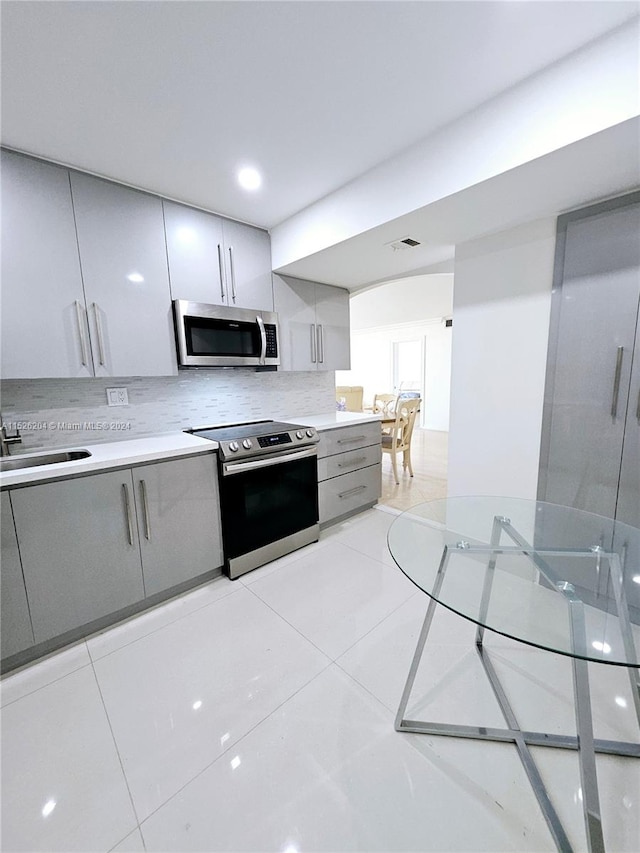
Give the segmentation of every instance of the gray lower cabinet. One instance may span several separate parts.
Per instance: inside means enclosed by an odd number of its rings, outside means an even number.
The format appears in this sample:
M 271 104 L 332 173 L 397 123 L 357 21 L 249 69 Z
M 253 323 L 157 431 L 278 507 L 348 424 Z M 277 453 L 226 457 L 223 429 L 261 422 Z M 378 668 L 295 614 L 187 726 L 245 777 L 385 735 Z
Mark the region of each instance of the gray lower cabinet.
M 350 320 L 348 291 L 341 288 L 280 275 L 273 276 L 275 310 L 279 316 L 281 357 L 281 369 L 293 371 L 331 371 L 350 368 Z
M 134 512 L 132 475 L 130 469 L 16 489 L 10 493 L 36 644 L 45 641 L 130 605 L 144 597 L 141 561 Z
M 19 488 L 2 493 L 2 572 L 3 658 L 82 627 L 219 568 L 223 564 L 215 455 L 207 453 L 198 456 L 173 459 L 141 466 Z M 5 607 L 11 611 L 5 625 Z
M 202 456 L 173 460 L 137 467 L 132 470 L 135 494 L 138 533 L 141 549 L 145 594 L 149 596 L 163 591 L 221 566 L 223 562 L 221 538 L 219 499 L 215 455 L 207 454 Z
M 318 453 L 319 520 L 321 525 L 330 523 L 340 518 L 357 512 L 376 503 L 381 493 L 381 431 L 378 421 L 351 426 L 336 428 L 321 432 Z
M 9 494 L 4 492 L 0 495 L 1 541 L 1 569 L 2 573 L 1 592 L 1 640 L 2 656 L 6 657 L 17 653 L 32 645 L 34 640 L 26 593 Z

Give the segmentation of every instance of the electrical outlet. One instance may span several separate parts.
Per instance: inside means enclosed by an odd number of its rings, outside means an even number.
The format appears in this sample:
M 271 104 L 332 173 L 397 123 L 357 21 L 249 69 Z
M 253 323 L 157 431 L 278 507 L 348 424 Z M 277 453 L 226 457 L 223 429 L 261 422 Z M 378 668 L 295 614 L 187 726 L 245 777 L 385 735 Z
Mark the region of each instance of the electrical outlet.
M 107 388 L 106 391 L 108 406 L 124 406 L 129 404 L 128 396 L 128 392 L 126 388 Z

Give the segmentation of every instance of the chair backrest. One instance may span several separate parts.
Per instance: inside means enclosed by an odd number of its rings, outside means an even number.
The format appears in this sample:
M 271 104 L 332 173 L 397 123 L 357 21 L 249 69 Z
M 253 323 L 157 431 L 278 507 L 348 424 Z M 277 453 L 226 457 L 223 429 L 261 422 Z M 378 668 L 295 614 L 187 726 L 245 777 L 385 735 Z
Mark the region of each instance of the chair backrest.
M 392 415 L 396 413 L 398 396 L 394 394 L 389 394 L 383 393 L 374 395 L 373 408 L 373 413 L 380 413 L 386 416 Z
M 336 386 L 336 401 L 340 404 L 341 398 L 344 398 L 345 406 L 345 411 L 360 412 L 363 410 L 363 398 L 364 390 L 363 386 Z
M 420 409 L 421 399 L 419 398 L 398 399 L 396 415 L 396 421 L 393 431 L 393 439 L 392 444 L 395 451 L 406 450 L 410 448 L 411 440 L 416 418 Z

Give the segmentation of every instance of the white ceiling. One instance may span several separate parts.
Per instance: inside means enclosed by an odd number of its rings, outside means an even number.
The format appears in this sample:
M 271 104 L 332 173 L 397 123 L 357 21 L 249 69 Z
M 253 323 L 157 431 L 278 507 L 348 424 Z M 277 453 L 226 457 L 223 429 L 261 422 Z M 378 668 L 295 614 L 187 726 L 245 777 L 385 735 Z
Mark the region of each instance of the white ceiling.
M 637 14 L 637 2 L 438 2 L 393 0 L 389 2 L 211 1 L 138 2 L 134 0 L 83 2 L 2 0 L 2 142 L 9 147 L 39 155 L 265 227 L 274 226 L 446 124 Z M 254 195 L 239 189 L 234 178 L 237 166 L 252 163 L 264 173 L 264 186 Z M 444 246 L 442 256 L 450 257 L 450 247 Z

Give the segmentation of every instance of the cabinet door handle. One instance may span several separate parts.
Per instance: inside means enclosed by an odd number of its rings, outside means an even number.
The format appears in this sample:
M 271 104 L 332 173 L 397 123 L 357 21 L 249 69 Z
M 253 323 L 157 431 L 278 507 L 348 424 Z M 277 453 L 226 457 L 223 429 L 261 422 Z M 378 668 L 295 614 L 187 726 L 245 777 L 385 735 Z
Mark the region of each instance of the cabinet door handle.
M 127 485 L 123 483 L 122 486 L 123 495 L 125 510 L 125 515 L 127 526 L 128 543 L 133 546 L 133 522 L 131 512 L 131 508 L 128 489 Z
M 93 306 L 98 342 L 99 362 L 101 366 L 105 366 L 105 358 L 103 332 L 98 304 L 94 302 Z
M 145 533 L 145 538 L 149 541 L 151 540 L 150 521 L 147 495 L 146 482 L 142 478 L 139 483 L 140 487 L 141 500 L 143 509 Z
M 363 440 L 367 437 L 364 435 L 360 435 L 349 438 L 338 439 L 337 444 L 352 443 L 358 441 Z
M 358 486 L 338 494 L 338 498 L 342 499 L 355 494 L 366 489 L 366 485 L 360 485 Z
M 336 464 L 338 468 L 348 467 L 352 467 L 366 461 L 367 456 L 361 456 L 348 462 L 340 463 Z
M 311 359 L 312 363 L 316 363 L 317 359 L 316 348 L 316 329 L 315 324 L 310 324 L 311 340 Z
M 638 398 L 636 412 L 636 417 L 639 423 L 640 423 L 640 391 L 639 389 Z
M 230 271 L 231 277 L 232 297 L 234 304 L 236 300 L 236 293 L 235 274 L 233 256 L 233 248 L 231 245 L 228 250 L 229 252 Z
M 84 323 L 83 310 L 81 302 L 77 300 L 75 301 L 76 311 L 76 316 L 80 341 L 81 347 L 81 359 L 83 367 L 88 365 L 88 354 Z
M 619 394 L 624 347 L 620 346 L 617 349 L 617 354 L 612 397 L 611 408 L 611 416 L 614 420 L 617 415 L 618 400 Z
M 221 244 L 217 245 L 218 252 L 219 266 L 220 280 L 221 298 L 224 303 L 225 299 L 225 294 L 224 285 L 225 281 L 224 272 L 224 265 L 223 261 L 222 248 Z
M 323 328 L 320 324 L 317 326 L 318 338 L 318 363 L 324 363 L 324 356 L 323 333 Z

